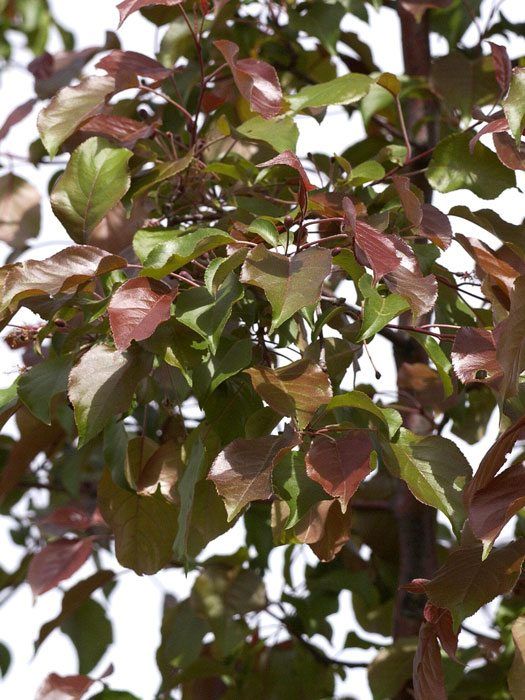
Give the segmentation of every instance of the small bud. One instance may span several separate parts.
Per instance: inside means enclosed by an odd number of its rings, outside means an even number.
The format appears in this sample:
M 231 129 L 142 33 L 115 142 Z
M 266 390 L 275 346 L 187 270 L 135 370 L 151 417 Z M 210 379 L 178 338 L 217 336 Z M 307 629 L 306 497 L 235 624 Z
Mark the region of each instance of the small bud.
M 58 318 L 54 320 L 54 324 L 59 328 L 65 328 L 67 324 L 66 323 L 63 319 L 59 318 Z
M 334 257 L 338 255 L 341 251 L 342 250 L 341 247 L 337 246 L 332 249 L 331 248 L 331 253 L 332 257 Z
M 290 228 L 294 223 L 294 219 L 290 215 L 286 215 L 284 218 L 284 224 L 286 228 Z

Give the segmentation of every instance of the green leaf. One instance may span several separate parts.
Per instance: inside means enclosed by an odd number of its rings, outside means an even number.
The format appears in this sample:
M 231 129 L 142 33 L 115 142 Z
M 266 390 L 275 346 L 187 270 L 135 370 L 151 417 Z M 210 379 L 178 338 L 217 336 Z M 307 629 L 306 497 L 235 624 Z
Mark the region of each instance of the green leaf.
M 219 344 L 216 355 L 212 356 L 205 362 L 198 365 L 193 373 L 193 386 L 198 396 L 206 397 L 207 394 L 213 392 L 219 385 L 230 377 L 242 371 L 251 363 L 253 344 L 250 339 L 243 339 L 232 342 L 224 337 Z
M 273 149 L 279 153 L 289 150 L 295 152 L 299 135 L 299 131 L 292 117 L 288 116 L 277 117 L 272 119 L 265 119 L 260 116 L 255 116 L 234 129 L 242 136 L 248 140 L 262 141 L 270 145 Z
M 459 448 L 451 441 L 440 436 L 419 436 L 401 428 L 398 440 L 390 446 L 395 459 L 386 458 L 386 464 L 393 475 L 404 480 L 415 497 L 422 502 L 439 510 L 449 519 L 456 534 L 458 537 L 465 520 L 465 510 L 463 502 L 463 489 L 472 476 L 472 470 Z
M 370 160 L 362 163 L 351 169 L 350 182 L 354 187 L 383 178 L 385 174 L 385 170 L 381 164 L 374 160 Z
M 240 281 L 263 289 L 272 307 L 273 317 L 270 333 L 272 333 L 295 313 L 306 306 L 318 303 L 323 282 L 331 271 L 331 255 L 329 250 L 322 248 L 310 248 L 290 257 L 269 251 L 261 244 L 250 251 L 243 265 Z
M 390 294 L 386 296 L 381 296 L 377 290 L 372 286 L 370 277 L 367 275 L 362 277 L 359 283 L 359 287 L 364 297 L 364 308 L 361 329 L 357 341 L 362 341 L 367 340 L 372 337 L 388 324 L 392 320 L 411 307 L 406 299 L 397 294 Z
M 193 288 L 180 293 L 176 301 L 175 314 L 177 320 L 192 329 L 207 341 L 212 352 L 216 353 L 222 332 L 231 315 L 234 304 L 242 298 L 244 291 L 235 275 L 231 274 L 220 288 L 216 295 L 211 295 L 205 287 Z
M 74 151 L 63 174 L 56 183 L 51 194 L 51 204 L 53 211 L 76 243 L 85 243 L 88 235 L 104 217 L 120 200 L 129 188 L 130 182 L 127 165 L 132 155 L 130 150 L 116 147 L 103 138 L 94 137 L 86 140 Z
M 517 146 L 521 141 L 521 137 L 525 124 L 525 70 L 522 66 L 513 70 L 509 91 L 503 102 L 503 109 L 509 125 L 510 130 L 515 139 Z
M 37 418 L 44 423 L 51 426 L 51 402 L 53 397 L 67 390 L 68 378 L 71 369 L 72 359 L 61 356 L 49 358 L 35 365 L 21 375 L 18 384 L 18 395 L 21 400 L 33 414 Z
M 468 189 L 483 199 L 494 199 L 507 189 L 515 187 L 516 183 L 515 173 L 501 164 L 496 154 L 478 141 L 472 154 L 469 147 L 470 137 L 468 133 L 451 135 L 441 141 L 435 150 L 427 172 L 427 178 L 431 186 L 439 192 L 445 193 L 461 189 Z
M 182 234 L 177 231 L 175 235 L 170 237 L 170 229 L 163 229 L 162 243 L 154 246 L 143 260 L 144 266 L 141 275 L 160 279 L 170 272 L 177 270 L 204 253 L 220 246 L 230 243 L 234 240 L 225 232 L 217 229 L 206 228 Z M 148 238 L 149 231 L 141 231 L 136 235 L 135 242 L 139 236 L 138 249 L 134 242 L 135 252 L 141 257 L 139 253 L 144 250 L 144 240 Z M 160 232 L 155 230 L 152 234 L 157 237 Z
M 316 1 L 309 4 L 307 13 L 301 12 L 299 8 L 290 8 L 289 13 L 289 24 L 291 29 L 297 32 L 304 31 L 310 36 L 316 37 L 324 48 L 333 56 L 337 55 L 336 45 L 340 35 L 341 29 L 341 23 L 345 13 L 345 9 L 338 3 L 328 3 L 320 1 Z
M 442 382 L 445 397 L 451 396 L 454 390 L 452 380 L 450 376 L 450 372 L 452 368 L 452 364 L 447 356 L 435 338 L 419 333 L 413 333 L 412 336 L 425 350 L 432 361 L 435 365 Z
M 350 408 L 364 411 L 372 417 L 374 421 L 385 434 L 389 436 L 390 430 L 390 425 L 392 421 L 392 415 L 387 413 L 387 409 L 382 409 L 378 406 L 363 392 L 356 390 L 335 396 L 330 400 L 326 407 L 326 411 L 332 411 L 341 408 Z M 392 423 L 395 429 L 394 435 L 398 428 L 399 413 L 398 419 Z M 390 411 L 394 409 L 388 409 Z
M 251 222 L 247 229 L 248 232 L 254 233 L 265 241 L 272 247 L 276 247 L 280 245 L 286 245 L 289 234 L 286 232 L 280 233 L 271 219 L 263 217 L 259 217 Z
M 288 505 L 288 514 L 284 525 L 285 529 L 293 528 L 309 511 L 312 506 L 326 498 L 326 494 L 321 486 L 307 476 L 303 452 L 288 452 L 277 464 L 273 473 L 273 481 L 275 492 Z
M 98 663 L 113 640 L 112 626 L 103 607 L 96 600 L 89 599 L 71 615 L 61 623 L 61 631 L 70 638 L 77 652 L 78 658 L 78 673 L 87 675 Z
M 73 87 L 65 87 L 59 91 L 39 114 L 37 124 L 40 136 L 45 147 L 51 157 L 55 156 L 60 146 L 67 138 L 73 134 L 81 123 L 98 112 L 105 102 L 107 98 L 115 89 L 115 80 L 109 76 L 92 76 L 82 80 L 79 84 Z
M 243 263 L 248 251 L 245 247 L 236 251 L 227 258 L 216 258 L 210 261 L 204 274 L 204 282 L 210 294 L 215 295 L 222 284 L 231 272 Z
M 412 675 L 413 658 L 417 647 L 417 637 L 397 640 L 391 646 L 381 649 L 373 660 L 368 669 L 368 679 L 374 700 L 388 700 L 396 696 Z
M 0 643 L 0 674 L 3 678 L 7 673 L 11 663 L 11 655 L 9 650 L 4 644 Z
M 290 95 L 286 97 L 293 111 L 297 112 L 309 108 L 351 104 L 357 102 L 367 94 L 373 82 L 369 76 L 357 73 L 350 73 L 327 82 L 302 88 L 296 95 Z
M 109 422 L 112 416 L 128 410 L 137 385 L 151 370 L 152 356 L 141 351 L 134 350 L 123 353 L 113 350 L 107 345 L 97 344 L 86 352 L 70 372 L 68 394 L 74 408 L 75 421 L 79 432 L 79 446 L 83 445 L 100 433 Z
M 153 495 L 141 495 L 121 488 L 114 483 L 108 470 L 106 469 L 99 484 L 98 493 L 98 504 L 103 517 L 114 533 L 116 557 L 122 566 L 132 569 L 138 574 L 154 574 L 168 564 L 172 557 L 172 548 L 177 532 L 178 509 L 174 504 L 167 501 L 160 493 L 160 489 Z
M 130 190 L 130 196 L 133 201 L 147 194 L 161 183 L 177 175 L 187 169 L 193 160 L 193 153 L 190 153 L 185 156 L 177 160 L 163 163 L 157 165 L 150 170 L 145 175 L 135 178 L 132 183 Z

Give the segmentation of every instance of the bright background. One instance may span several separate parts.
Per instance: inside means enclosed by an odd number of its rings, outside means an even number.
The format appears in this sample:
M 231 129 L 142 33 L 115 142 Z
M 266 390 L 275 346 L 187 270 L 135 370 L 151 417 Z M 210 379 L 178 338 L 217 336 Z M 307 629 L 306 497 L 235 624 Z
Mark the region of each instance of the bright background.
M 118 585 L 111 598 L 110 615 L 114 628 L 114 642 L 95 671 L 104 671 L 110 661 L 116 669 L 108 681 L 112 688 L 130 691 L 143 700 L 152 700 L 160 681 L 154 657 L 159 643 L 162 599 L 166 591 L 182 598 L 186 596 L 194 579 L 177 571 L 163 572 L 153 577 L 140 577 L 123 569 Z M 62 593 L 56 590 L 46 593 L 34 603 L 29 586 L 23 584 L 0 609 L 0 640 L 8 645 L 13 657 L 10 671 L 0 685 L 0 695 L 5 699 L 32 700 L 39 685 L 50 671 L 64 675 L 77 673 L 76 653 L 69 639 L 56 630 L 33 658 L 33 645 L 41 625 L 60 611 Z M 54 14 L 64 26 L 74 31 L 78 48 L 103 44 L 106 29 L 115 29 L 118 23 L 117 0 L 91 0 L 87 1 L 51 0 Z M 340 153 L 365 134 L 357 113 L 349 120 L 342 108 L 331 108 L 321 125 L 307 117 L 299 117 L 300 137 L 298 151 L 303 156 L 310 150 L 329 154 Z M 383 70 L 402 74 L 402 61 L 399 26 L 396 14 L 389 9 L 377 13 L 372 10 L 370 26 L 351 16 L 344 19 L 344 29 L 354 31 L 371 46 L 375 62 Z M 23 258 L 45 258 L 71 243 L 60 223 L 55 218 L 46 199 L 48 179 L 54 171 L 53 165 L 38 169 L 13 159 L 14 172 L 28 179 L 40 189 L 43 199 L 43 219 L 42 234 Z M 524 200 L 521 190 L 506 191 L 498 200 L 488 203 L 465 191 L 436 196 L 434 203 L 446 213 L 455 204 L 465 204 L 474 209 L 489 206 L 515 224 L 523 220 Z M 11 110 L 33 95 L 32 78 L 23 67 L 30 61 L 29 54 L 21 49 L 16 57 L 21 67 L 11 67 L 2 74 L 0 88 L 0 125 Z M 345 591 L 340 594 L 340 613 L 329 618 L 334 630 L 332 649 L 321 636 L 312 640 L 332 654 L 348 660 L 369 660 L 376 652 L 359 650 L 341 652 L 348 630 L 359 630 L 351 610 L 350 592 Z M 151 54 L 158 39 L 154 26 L 135 13 L 125 22 L 119 33 L 123 48 Z M 28 145 L 36 136 L 36 112 L 15 128 L 0 145 L 0 153 L 25 154 Z M 390 344 L 378 336 L 369 349 L 382 374 L 381 390 L 395 390 L 395 373 Z M 7 570 L 15 569 L 23 551 L 12 544 L 9 534 L 10 520 L 0 516 L 0 564 Z M 338 697 L 352 695 L 360 700 L 371 698 L 366 681 L 366 670 L 351 670 L 338 689 Z M 497 432 L 497 418 L 493 415 L 487 436 L 474 448 L 451 436 L 475 468 Z M 19 356 L 0 343 L 0 386 L 10 385 L 18 372 Z M 278 599 L 283 583 L 281 575 L 282 548 L 277 548 L 270 557 L 271 567 L 266 579 L 269 599 Z M 242 541 L 242 524 L 237 524 L 234 529 L 211 544 L 205 554 L 234 552 Z M 452 271 L 472 270 L 472 260 L 454 243 L 443 258 Z M 525 3 L 521 0 L 506 0 L 501 7 L 510 21 L 525 22 Z M 455 218 L 455 230 L 495 243 L 489 233 Z M 525 40 L 497 38 L 498 43 L 506 43 L 511 57 L 525 54 Z M 300 583 L 305 562 L 316 560 L 305 546 L 295 568 L 295 584 Z M 377 384 L 367 360 L 363 358 L 359 381 Z M 486 633 L 488 617 L 481 611 L 468 625 Z M 67 587 L 92 573 L 92 566 L 88 563 L 67 583 Z M 433 54 L 443 54 L 449 51 L 444 40 L 433 37 Z M 476 30 L 472 28 L 463 39 L 467 46 L 477 41 Z M 381 642 L 383 638 L 360 631 L 362 638 Z M 105 566 L 120 570 L 112 558 L 106 555 Z M 6 245 L 0 243 L 0 260 L 9 252 Z M 481 21 L 482 26 L 492 4 L 489 0 Z M 275 624 L 269 618 L 264 630 L 275 629 Z M 27 312 L 16 320 L 32 318 Z M 520 188 L 525 184 L 525 177 L 519 177 Z M 40 492 L 35 498 L 46 498 Z M 17 507 L 23 511 L 24 501 Z

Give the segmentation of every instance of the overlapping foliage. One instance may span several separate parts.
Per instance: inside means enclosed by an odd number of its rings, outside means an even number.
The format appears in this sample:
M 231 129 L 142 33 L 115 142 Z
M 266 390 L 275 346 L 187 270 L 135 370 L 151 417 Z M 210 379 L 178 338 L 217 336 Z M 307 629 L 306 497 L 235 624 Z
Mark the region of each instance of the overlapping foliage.
M 63 610 L 40 630 L 36 649 L 59 627 L 78 650 L 79 676 L 48 675 L 38 697 L 80 698 L 111 683 L 111 677 L 90 675 L 111 642 L 111 597 L 116 573 L 100 565 L 102 551 L 114 552 L 120 565 L 146 576 L 174 566 L 198 573 L 189 599 L 166 598 L 157 662 L 163 680 L 157 697 L 212 698 L 326 698 L 336 696 L 336 679 L 362 665 L 342 650 L 322 651 L 318 636 L 333 638 L 327 617 L 338 610 L 339 592 L 349 589 L 360 632 L 349 634 L 345 650 L 378 648 L 367 671 L 374 700 L 414 697 L 418 699 L 525 698 L 524 467 L 519 445 L 525 429 L 525 226 L 501 219 L 491 208 L 438 210 L 431 194 L 465 190 L 489 201 L 513 189 L 524 166 L 525 68 L 504 49 L 507 36 L 525 33 L 496 10 L 480 20 L 480 0 L 255 2 L 250 0 L 125 0 L 118 5 L 121 23 L 138 11 L 160 28 L 157 55 L 122 50 L 114 33 L 100 46 L 77 49 L 42 0 L 0 0 L 0 52 L 9 62 L 13 32 L 26 36 L 35 91 L 0 126 L 0 141 L 37 107 L 38 136 L 26 156 L 36 168 L 57 158 L 61 168 L 50 180 L 49 204 L 72 244 L 44 260 L 33 260 L 27 249 L 40 229 L 39 193 L 2 154 L 0 185 L 0 239 L 10 247 L 9 262 L 0 269 L 0 319 L 6 341 L 22 355 L 23 371 L 0 395 L 2 425 L 16 421 L 0 442 L 0 495 L 4 515 L 23 502 L 26 514 L 13 520 L 12 540 L 27 552 L 16 572 L 0 572 L 0 586 L 8 592 L 27 581 L 36 597 L 64 582 Z M 398 11 L 404 21 L 444 37 L 450 50 L 432 61 L 429 73 L 396 76 L 381 70 L 354 28 L 378 10 L 389 14 L 395 36 Z M 422 568 L 404 581 L 399 525 L 400 487 L 440 514 L 432 545 L 436 571 L 427 579 Z M 347 117 L 363 120 L 365 138 L 330 158 L 314 151 L 301 159 L 296 153 L 301 118 L 321 120 L 336 105 L 342 130 Z M 495 410 L 502 430 L 474 472 L 455 441 L 479 442 Z M 243 518 L 247 545 L 232 556 L 207 558 L 201 551 Z M 391 342 L 398 361 L 397 396 L 383 390 L 375 337 Z M 263 580 L 273 548 L 284 548 L 283 599 L 269 601 Z M 464 637 L 465 621 L 492 600 L 497 600 L 490 636 Z M 400 633 L 399 590 L 412 596 L 419 637 Z M 296 552 L 307 545 L 317 557 L 299 591 L 291 573 Z M 369 351 L 378 365 L 377 385 L 359 384 L 357 371 Z M 472 274 L 444 264 L 460 246 L 474 260 Z M 89 558 L 97 571 L 72 586 L 67 581 Z M 63 52 L 44 51 L 53 26 L 65 40 Z M 50 493 L 45 509 L 31 502 L 33 489 Z M 278 640 L 260 624 L 268 616 L 282 628 Z M 461 42 L 472 26 L 480 35 L 473 46 Z M 130 697 L 104 688 L 96 698 Z M 493 235 L 491 247 L 477 237 L 480 228 Z M 414 103 L 425 107 L 418 120 L 411 117 Z M 0 665 L 4 671 L 9 653 L 1 646 Z M 24 326 L 28 309 L 40 320 Z

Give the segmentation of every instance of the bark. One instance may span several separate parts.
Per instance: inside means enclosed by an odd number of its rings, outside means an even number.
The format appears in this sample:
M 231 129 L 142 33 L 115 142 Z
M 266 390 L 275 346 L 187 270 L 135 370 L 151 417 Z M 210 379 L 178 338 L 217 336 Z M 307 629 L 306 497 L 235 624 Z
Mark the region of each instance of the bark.
M 436 544 L 436 514 L 434 510 L 416 500 L 403 482 L 399 482 L 394 506 L 399 535 L 399 583 L 400 587 L 415 578 L 431 578 L 437 567 Z M 412 76 L 429 76 L 431 65 L 428 19 L 426 13 L 419 23 L 398 4 L 398 12 L 401 28 L 405 73 Z M 415 99 L 404 105 L 404 115 L 415 152 L 423 152 L 436 143 L 437 105 L 433 100 Z M 412 595 L 399 587 L 394 610 L 394 639 L 417 635 L 422 619 L 425 597 Z M 395 346 L 395 358 L 398 369 L 403 363 L 426 362 L 428 357 L 419 344 L 407 335 L 405 344 Z M 430 201 L 432 193 L 425 177 L 422 175 L 412 181 L 422 190 L 426 201 Z M 397 700 L 412 697 L 409 690 L 403 690 Z M 427 164 L 418 162 L 419 167 Z

